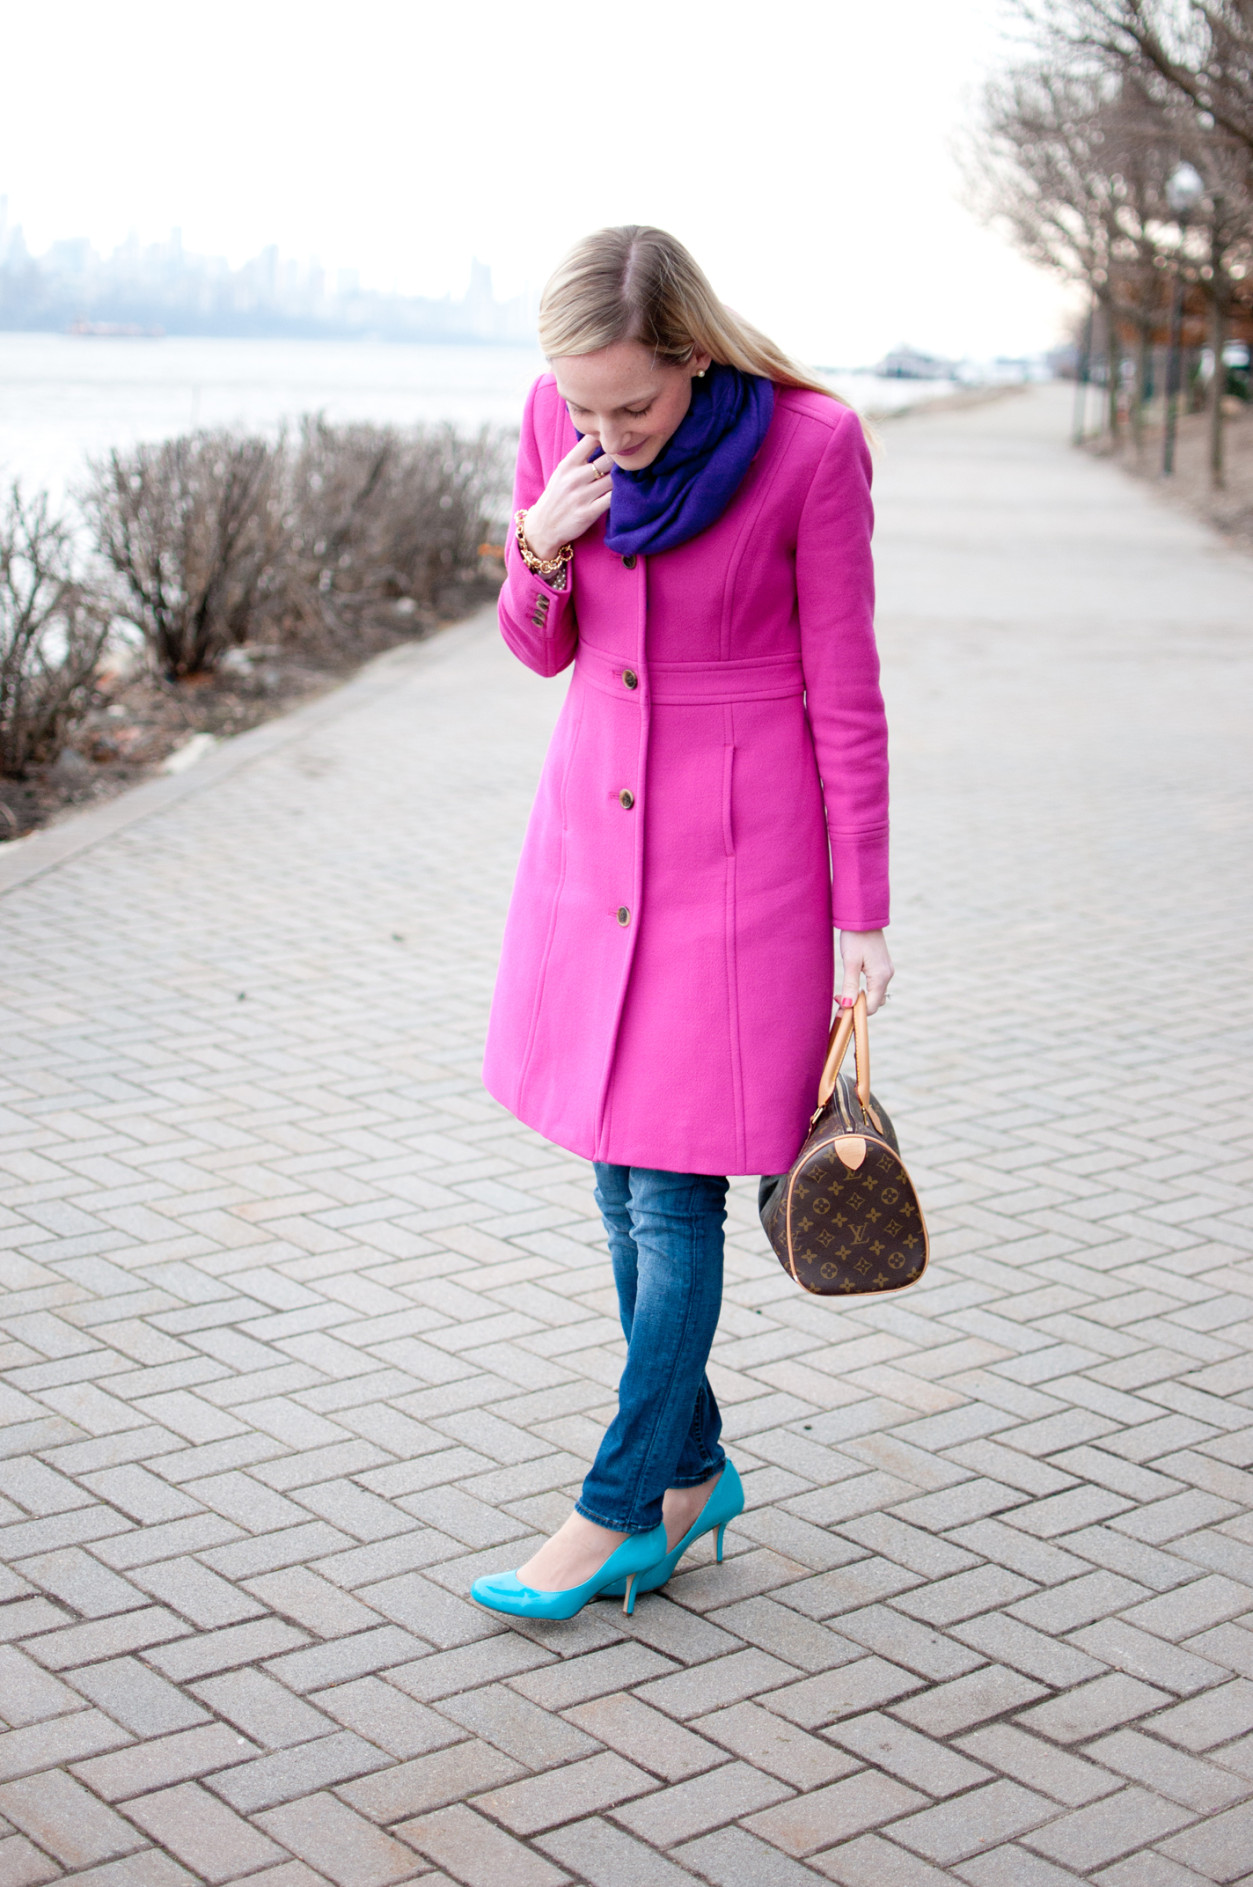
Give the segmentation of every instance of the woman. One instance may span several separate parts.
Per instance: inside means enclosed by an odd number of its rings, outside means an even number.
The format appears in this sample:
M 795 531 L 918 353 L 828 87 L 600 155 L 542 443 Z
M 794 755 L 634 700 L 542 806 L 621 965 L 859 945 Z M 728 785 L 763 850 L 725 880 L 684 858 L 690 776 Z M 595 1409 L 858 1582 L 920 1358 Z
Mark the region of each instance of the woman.
M 511 903 L 489 1032 L 484 1080 L 523 1123 L 593 1163 L 628 1346 L 617 1410 L 571 1517 L 521 1569 L 476 1582 L 479 1602 L 516 1616 L 569 1617 L 599 1591 L 643 1591 L 662 1584 L 696 1537 L 724 1526 L 744 1505 L 739 1479 L 720 1446 L 718 1408 L 704 1372 L 720 1309 L 726 1176 L 785 1171 L 802 1143 L 824 1054 L 833 994 L 832 925 L 839 930 L 845 1004 L 865 981 L 872 1011 L 888 987 L 886 734 L 873 632 L 869 457 L 856 414 L 721 303 L 684 247 L 655 228 L 604 229 L 578 245 L 546 286 L 539 335 L 552 369 L 534 384 L 524 414 L 500 621 L 509 649 L 540 675 L 574 672 L 541 779 Z

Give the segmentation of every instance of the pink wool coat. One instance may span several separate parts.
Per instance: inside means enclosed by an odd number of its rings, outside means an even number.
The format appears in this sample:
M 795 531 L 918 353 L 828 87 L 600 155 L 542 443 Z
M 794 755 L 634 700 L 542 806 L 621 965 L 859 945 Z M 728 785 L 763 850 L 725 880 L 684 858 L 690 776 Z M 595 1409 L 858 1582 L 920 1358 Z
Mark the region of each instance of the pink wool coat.
M 510 539 L 499 616 L 506 644 L 530 669 L 549 677 L 574 667 L 528 826 L 506 929 L 487 1042 L 484 1081 L 496 1099 L 551 1141 L 591 1160 L 719 1175 L 782 1172 L 798 1151 L 815 1098 L 833 1002 L 833 927 L 872 930 L 888 922 L 886 730 L 874 638 L 869 458 L 856 414 L 818 393 L 779 388 L 769 433 L 726 512 L 700 536 L 662 555 L 621 558 L 605 547 L 603 519 L 578 542 L 565 593 L 531 574 Z M 577 436 L 550 374 L 532 388 L 522 426 L 514 506 L 532 505 Z

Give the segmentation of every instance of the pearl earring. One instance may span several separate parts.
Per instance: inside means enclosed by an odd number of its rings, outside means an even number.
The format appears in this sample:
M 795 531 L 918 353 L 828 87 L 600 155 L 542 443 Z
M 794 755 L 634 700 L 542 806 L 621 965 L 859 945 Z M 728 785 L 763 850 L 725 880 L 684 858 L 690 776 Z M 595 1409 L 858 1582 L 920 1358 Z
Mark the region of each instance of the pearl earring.
M 706 374 L 707 369 L 699 369 L 695 377 L 700 378 L 704 378 Z

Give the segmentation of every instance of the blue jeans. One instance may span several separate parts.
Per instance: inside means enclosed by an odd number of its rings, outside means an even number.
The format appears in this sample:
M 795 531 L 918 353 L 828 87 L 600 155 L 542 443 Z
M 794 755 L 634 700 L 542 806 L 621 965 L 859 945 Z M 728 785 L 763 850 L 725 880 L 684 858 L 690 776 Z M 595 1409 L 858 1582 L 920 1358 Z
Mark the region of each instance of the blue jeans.
M 721 1307 L 726 1178 L 597 1163 L 595 1196 L 605 1223 L 628 1353 L 619 1388 L 619 1406 L 584 1484 L 576 1511 L 602 1526 L 628 1534 L 650 1530 L 662 1520 L 662 1498 L 667 1488 L 699 1485 L 720 1471 L 726 1458 L 720 1445 L 721 1417 L 705 1371 Z

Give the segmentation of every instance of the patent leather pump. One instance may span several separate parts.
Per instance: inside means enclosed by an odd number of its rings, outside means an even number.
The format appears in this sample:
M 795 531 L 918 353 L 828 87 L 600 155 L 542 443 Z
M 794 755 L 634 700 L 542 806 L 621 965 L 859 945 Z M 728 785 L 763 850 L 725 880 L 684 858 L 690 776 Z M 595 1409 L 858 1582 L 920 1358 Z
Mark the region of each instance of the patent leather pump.
M 719 1479 L 694 1523 L 676 1544 L 636 1579 L 635 1593 L 652 1591 L 665 1584 L 673 1575 L 683 1555 L 704 1534 L 716 1529 L 716 1557 L 720 1564 L 723 1557 L 723 1541 L 727 1525 L 744 1510 L 744 1492 L 742 1482 L 732 1462 L 727 1459 Z M 607 1596 L 618 1596 L 624 1586 L 620 1582 L 608 1591 Z
M 524 1585 L 513 1571 L 484 1577 L 474 1582 L 470 1594 L 481 1606 L 510 1615 L 532 1619 L 565 1620 L 575 1616 L 591 1599 L 614 1587 L 612 1596 L 624 1596 L 624 1613 L 633 1614 L 640 1573 L 654 1565 L 660 1552 L 665 1550 L 666 1536 L 664 1524 L 648 1532 L 629 1536 L 606 1560 L 593 1578 L 575 1587 L 554 1591 L 537 1590 Z

